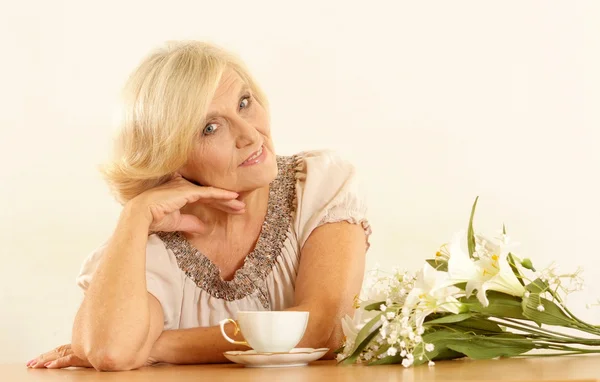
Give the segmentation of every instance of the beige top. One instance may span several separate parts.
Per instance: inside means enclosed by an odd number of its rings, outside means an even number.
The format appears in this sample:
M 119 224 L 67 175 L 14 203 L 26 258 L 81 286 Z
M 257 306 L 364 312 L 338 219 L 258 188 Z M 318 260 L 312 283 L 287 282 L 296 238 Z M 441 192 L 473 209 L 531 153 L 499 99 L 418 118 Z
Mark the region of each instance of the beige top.
M 268 209 L 255 249 L 247 256 L 241 268 L 236 271 L 232 280 L 224 281 L 220 276 L 219 270 L 210 260 L 191 245 L 180 232 L 151 234 L 148 239 L 146 261 L 147 290 L 162 304 L 165 330 L 217 325 L 223 318 L 236 318 L 239 310 L 283 310 L 293 306 L 295 283 L 301 257 L 301 249 L 313 230 L 322 224 L 343 221 L 362 225 L 368 237 L 370 230 L 366 217 L 366 202 L 353 166 L 330 151 L 313 151 L 285 157 L 277 156 L 278 175 L 270 186 Z M 107 242 L 87 257 L 82 266 L 76 283 L 85 290 L 89 285 Z

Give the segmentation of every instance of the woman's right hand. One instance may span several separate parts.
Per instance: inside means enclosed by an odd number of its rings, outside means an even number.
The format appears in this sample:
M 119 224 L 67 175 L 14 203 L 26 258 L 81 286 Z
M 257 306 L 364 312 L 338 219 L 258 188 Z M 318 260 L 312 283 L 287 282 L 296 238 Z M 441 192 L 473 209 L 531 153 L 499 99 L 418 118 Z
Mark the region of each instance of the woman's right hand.
M 27 363 L 27 367 L 37 369 L 42 368 L 55 369 L 59 369 L 73 367 L 93 368 L 89 361 L 78 357 L 74 354 L 70 343 L 58 347 L 31 360 Z M 145 362 L 144 366 L 150 366 L 157 363 L 155 359 L 150 358 Z
M 66 344 L 58 347 L 50 351 L 40 355 L 40 356 L 31 360 L 27 364 L 27 368 L 55 368 L 78 367 L 84 367 L 89 368 L 93 367 L 88 361 L 78 358 L 73 352 L 70 344 Z
M 198 202 L 202 203 L 231 214 L 240 214 L 245 212 L 245 203 L 235 199 L 240 195 L 234 192 L 211 187 L 198 186 L 185 179 L 177 173 L 171 180 L 159 186 L 146 191 L 129 201 L 126 206 L 137 212 L 143 213 L 149 224 L 149 231 L 161 231 L 165 232 L 180 231 L 202 233 L 204 229 L 204 225 L 197 216 L 182 213 L 180 211 L 185 205 Z

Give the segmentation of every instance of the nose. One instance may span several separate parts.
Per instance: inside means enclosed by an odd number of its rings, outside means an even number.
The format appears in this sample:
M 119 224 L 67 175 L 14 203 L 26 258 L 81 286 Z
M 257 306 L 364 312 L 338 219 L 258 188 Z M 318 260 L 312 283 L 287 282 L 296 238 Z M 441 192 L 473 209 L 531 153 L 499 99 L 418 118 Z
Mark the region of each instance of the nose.
M 236 147 L 240 149 L 245 147 L 254 145 L 258 140 L 258 132 L 254 126 L 246 120 L 238 116 L 231 121 L 231 125 L 235 138 Z

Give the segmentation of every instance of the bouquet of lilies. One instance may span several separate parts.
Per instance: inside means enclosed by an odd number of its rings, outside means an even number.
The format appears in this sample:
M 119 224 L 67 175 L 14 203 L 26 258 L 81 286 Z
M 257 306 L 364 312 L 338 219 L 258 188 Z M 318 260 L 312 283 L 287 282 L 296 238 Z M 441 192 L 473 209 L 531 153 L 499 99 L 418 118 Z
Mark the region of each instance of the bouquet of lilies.
M 582 321 L 569 311 L 564 302 L 567 294 L 584 288 L 580 269 L 570 274 L 558 274 L 554 265 L 542 271 L 536 271 L 530 259 L 517 257 L 513 252 L 514 246 L 503 227 L 500 237 L 490 238 L 476 233 L 473 228 L 473 219 L 477 202 L 477 198 L 472 209 L 466 238 L 467 250 L 461 245 L 464 234 L 457 234 L 450 243 L 441 247 L 434 259 L 427 260 L 423 268 L 415 274 L 397 271 L 390 275 L 383 275 L 378 271 L 372 276 L 365 300 L 356 304 L 357 309 L 353 318 L 346 316 L 342 322 L 345 339 L 343 347 L 338 350 L 338 361 L 344 364 L 363 363 L 371 365 L 400 363 L 406 367 L 428 363 L 431 367 L 435 361 L 469 357 L 473 359 L 486 359 L 518 356 L 530 352 L 529 356 L 567 355 L 589 353 L 600 353 L 600 327 Z M 567 328 L 568 330 L 550 330 L 547 326 Z

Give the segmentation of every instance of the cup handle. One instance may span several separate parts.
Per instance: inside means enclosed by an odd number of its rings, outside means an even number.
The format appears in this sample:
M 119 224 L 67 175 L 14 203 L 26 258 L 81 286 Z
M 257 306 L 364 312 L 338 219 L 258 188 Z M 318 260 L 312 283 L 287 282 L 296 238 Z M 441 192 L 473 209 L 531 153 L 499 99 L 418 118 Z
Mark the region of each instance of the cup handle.
M 223 320 L 219 322 L 221 332 L 224 338 L 229 342 L 233 344 L 239 345 L 243 345 L 249 347 L 250 347 L 248 343 L 245 341 L 237 341 L 231 338 L 226 334 L 225 330 L 225 326 L 227 323 L 231 323 L 235 326 L 234 335 L 237 335 L 240 331 L 239 327 L 236 321 L 230 318 L 228 318 Z

